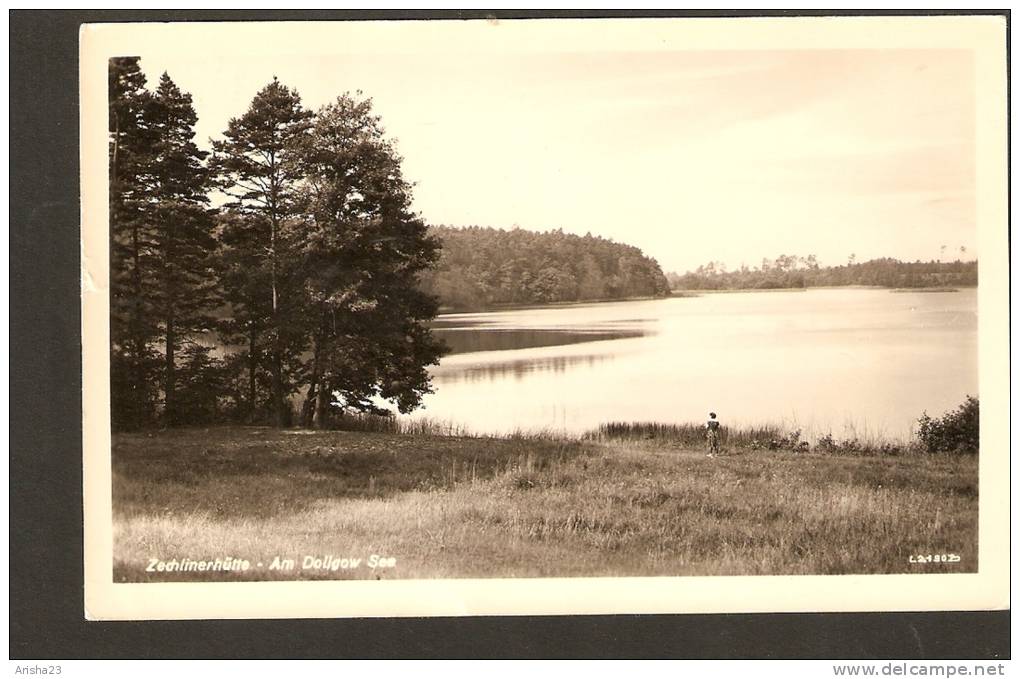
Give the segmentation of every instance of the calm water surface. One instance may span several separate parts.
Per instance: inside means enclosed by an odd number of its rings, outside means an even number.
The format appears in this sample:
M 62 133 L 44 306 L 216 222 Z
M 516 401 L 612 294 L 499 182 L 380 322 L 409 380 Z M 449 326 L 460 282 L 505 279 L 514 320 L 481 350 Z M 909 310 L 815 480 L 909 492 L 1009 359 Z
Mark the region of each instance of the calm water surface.
M 725 424 L 779 423 L 801 428 L 811 440 L 824 433 L 907 438 L 922 410 L 936 415 L 961 403 L 966 394 L 977 394 L 977 302 L 974 288 L 952 293 L 893 293 L 883 289 L 838 289 L 785 292 L 710 294 L 698 297 L 440 316 L 434 329 L 455 351 L 432 370 L 436 392 L 425 399 L 425 409 L 406 417 L 450 421 L 477 432 L 548 429 L 582 432 L 609 421 L 701 422 L 714 409 Z

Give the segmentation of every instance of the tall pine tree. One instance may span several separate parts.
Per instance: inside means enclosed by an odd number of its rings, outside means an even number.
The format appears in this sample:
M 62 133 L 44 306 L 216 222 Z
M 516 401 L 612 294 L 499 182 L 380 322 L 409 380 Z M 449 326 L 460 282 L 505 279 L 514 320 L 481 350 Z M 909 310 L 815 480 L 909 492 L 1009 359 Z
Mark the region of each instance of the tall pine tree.
M 280 427 L 289 421 L 288 397 L 294 382 L 292 365 L 297 362 L 304 338 L 300 330 L 301 302 L 301 277 L 294 265 L 294 191 L 301 174 L 296 151 L 308 129 L 312 114 L 302 108 L 299 94 L 275 80 L 258 92 L 245 114 L 230 121 L 223 140 L 214 143 L 213 163 L 220 189 L 231 198 L 222 233 L 225 293 L 235 312 L 235 321 L 228 326 L 227 338 L 235 340 L 242 334 L 247 343 L 249 374 L 249 410 L 254 415 L 257 401 L 257 372 L 263 359 L 268 365 L 270 377 L 270 403 L 273 422 Z
M 152 424 L 155 419 L 157 392 L 155 381 L 158 359 L 152 345 L 157 331 L 152 299 L 153 272 L 155 267 L 155 248 L 149 211 L 151 200 L 149 179 L 153 166 L 153 134 L 147 114 L 151 106 L 151 93 L 145 89 L 146 79 L 140 68 L 138 57 L 120 57 L 109 60 L 109 183 L 111 320 L 111 407 L 112 425 L 119 430 Z
M 150 177 L 152 201 L 149 210 L 159 261 L 153 297 L 153 304 L 162 334 L 163 354 L 162 384 L 164 393 L 163 419 L 168 426 L 181 423 L 176 395 L 178 383 L 177 368 L 181 348 L 194 342 L 195 336 L 210 329 L 212 322 L 209 313 L 216 301 L 215 277 L 211 268 L 211 255 L 215 246 L 207 196 L 208 174 L 203 164 L 206 154 L 194 144 L 194 125 L 197 120 L 190 94 L 183 93 L 165 72 L 146 112 L 153 135 L 153 167 Z
M 379 398 L 393 403 L 404 413 L 419 405 L 423 395 L 431 391 L 427 366 L 436 363 L 445 347 L 432 336 L 425 322 L 435 317 L 437 301 L 418 290 L 417 275 L 437 260 L 439 242 L 427 236 L 425 223 L 411 211 L 410 185 L 402 178 L 400 158 L 385 137 L 379 118 L 371 113 L 371 102 L 345 95 L 318 111 L 312 131 L 303 148 L 302 208 L 308 223 L 301 240 L 313 349 L 308 372 L 309 390 L 305 412 L 312 411 L 314 426 L 325 427 L 336 396 L 341 408 L 359 411 L 377 411 Z

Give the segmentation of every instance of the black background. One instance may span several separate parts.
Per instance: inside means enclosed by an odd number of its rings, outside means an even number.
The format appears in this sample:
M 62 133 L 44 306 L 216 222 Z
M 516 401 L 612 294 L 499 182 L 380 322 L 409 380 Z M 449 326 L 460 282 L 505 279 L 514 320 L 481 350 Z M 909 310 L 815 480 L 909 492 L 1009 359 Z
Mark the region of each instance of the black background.
M 114 21 L 317 20 L 580 16 L 635 16 L 634 12 L 542 11 L 354 12 L 98 11 L 79 12 L 17 11 L 10 12 L 10 326 L 11 330 L 10 447 L 10 657 L 19 659 L 120 658 L 829 658 L 1005 659 L 1009 657 L 1009 612 L 512 617 L 270 621 L 87 622 L 83 615 L 78 133 L 78 30 L 82 22 Z M 641 16 L 719 16 L 721 12 L 641 12 Z M 730 16 L 813 13 L 756 11 L 724 14 Z M 813 14 L 856 14 L 822 10 Z

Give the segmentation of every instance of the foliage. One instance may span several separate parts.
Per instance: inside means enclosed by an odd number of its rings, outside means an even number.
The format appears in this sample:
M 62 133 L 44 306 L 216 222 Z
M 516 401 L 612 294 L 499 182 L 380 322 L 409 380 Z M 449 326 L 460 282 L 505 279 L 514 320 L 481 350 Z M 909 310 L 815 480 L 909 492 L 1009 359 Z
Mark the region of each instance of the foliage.
M 233 356 L 231 363 L 237 378 L 235 402 L 236 408 L 235 421 L 252 423 L 265 421 L 267 417 L 268 395 L 272 388 L 267 357 L 268 330 L 272 320 L 271 277 L 264 267 L 265 245 L 265 229 L 256 228 L 236 210 L 227 207 L 217 216 L 217 276 L 224 303 L 217 325 L 219 338 L 225 345 L 244 347 Z M 256 225 L 264 224 L 264 220 L 254 221 Z
M 164 73 L 155 91 L 148 91 L 137 57 L 110 60 L 111 374 L 113 426 L 118 429 L 231 421 L 287 426 L 300 417 L 326 427 L 329 418 L 344 411 L 385 413 L 387 401 L 403 413 L 414 409 L 431 389 L 427 369 L 444 350 L 426 325 L 437 313 L 437 300 L 418 288 L 418 277 L 437 260 L 438 244 L 411 208 L 410 186 L 401 175 L 400 159 L 367 101 L 344 95 L 315 114 L 303 109 L 298 93 L 274 80 L 256 94 L 245 114 L 231 120 L 211 159 L 193 143 L 196 116 L 191 98 Z M 213 186 L 224 199 L 217 210 L 210 209 L 207 193 Z M 292 395 L 306 388 L 305 402 L 296 413 Z
M 932 418 L 925 413 L 919 418 L 917 436 L 928 452 L 945 452 L 963 454 L 977 454 L 979 450 L 979 435 L 980 423 L 978 398 L 968 395 L 962 405 L 938 418 Z
M 425 224 L 411 210 L 410 186 L 403 178 L 400 167 L 401 159 L 385 136 L 379 118 L 372 114 L 371 101 L 344 95 L 318 111 L 302 152 L 303 179 L 300 198 L 304 221 L 300 242 L 307 306 L 313 350 L 309 368 L 309 407 L 318 426 L 326 426 L 327 410 L 338 407 L 361 412 L 377 412 L 376 398 L 393 402 L 402 413 L 418 407 L 423 395 L 432 391 L 426 366 L 437 363 L 444 346 L 433 338 L 426 324 L 438 311 L 434 298 L 416 289 L 417 276 L 435 262 L 439 243 L 427 235 Z
M 816 447 L 819 451 L 832 454 L 858 454 L 863 451 L 863 446 L 859 439 L 851 437 L 840 440 L 835 438 L 830 432 L 821 436 L 817 442 Z
M 806 452 L 810 449 L 810 445 L 808 441 L 803 441 L 800 439 L 801 431 L 797 429 L 787 432 L 778 432 L 770 437 L 760 438 L 752 438 L 748 446 L 751 450 L 789 450 Z
M 111 341 L 111 428 L 116 431 L 126 431 L 153 425 L 156 421 L 156 403 L 158 386 L 156 379 L 160 364 L 160 358 L 147 344 L 143 346 L 141 355 L 134 352 L 131 344 Z
M 682 275 L 672 272 L 668 276 L 671 289 L 696 290 L 746 289 L 773 289 L 857 285 L 881 286 L 896 288 L 914 288 L 977 285 L 977 261 L 960 262 L 902 262 L 888 257 L 855 264 L 853 258 L 844 266 L 820 267 L 814 254 L 806 257 L 781 255 L 774 260 L 764 259 L 759 267 L 742 266 L 737 270 L 728 271 L 722 263 L 710 262 Z
M 557 230 L 541 233 L 519 229 L 507 230 L 477 227 L 459 228 L 440 226 L 431 229 L 431 234 L 442 241 L 442 254 L 436 268 L 421 275 L 422 289 L 438 297 L 444 306 L 453 309 L 479 309 L 497 305 L 530 304 L 667 296 L 669 286 L 658 264 L 635 247 L 588 235 L 581 237 Z
M 177 352 L 190 335 L 209 329 L 208 313 L 216 298 L 208 254 L 213 245 L 206 193 L 205 155 L 193 142 L 196 117 L 189 95 L 182 92 L 165 73 L 154 93 L 147 90 L 137 57 L 112 59 L 109 64 L 111 269 L 111 374 L 113 421 L 118 428 L 131 428 L 155 423 L 158 400 L 162 397 L 162 420 L 169 425 L 177 423 Z
M 197 120 L 190 95 L 182 92 L 165 72 L 151 101 L 149 115 L 153 137 L 152 162 L 148 177 L 152 201 L 147 207 L 148 226 L 152 233 L 159 264 L 150 296 L 161 331 L 164 357 L 163 380 L 164 401 L 163 416 L 166 424 L 177 424 L 177 362 L 175 354 L 192 335 L 210 329 L 212 321 L 209 312 L 216 302 L 216 287 L 209 254 L 213 249 L 212 221 L 207 210 L 208 175 L 203 163 L 206 156 L 194 143 L 194 125 Z
M 815 450 L 829 454 L 858 456 L 863 455 L 896 456 L 915 449 L 914 444 L 906 445 L 893 441 L 883 441 L 871 439 L 863 439 L 852 435 L 842 439 L 836 439 L 830 432 L 820 437 L 816 443 Z
M 269 402 L 275 423 L 282 426 L 291 412 L 286 400 L 299 378 L 287 370 L 307 343 L 300 323 L 306 311 L 302 294 L 303 275 L 299 253 L 303 231 L 295 203 L 299 183 L 303 176 L 301 164 L 302 143 L 310 128 L 312 113 L 303 109 L 299 94 L 274 79 L 256 94 L 244 115 L 230 120 L 222 140 L 215 141 L 212 163 L 219 189 L 230 198 L 220 219 L 220 282 L 233 315 L 220 326 L 226 340 L 247 343 L 249 421 L 256 419 L 260 370 L 267 369 L 270 380 Z
M 145 87 L 146 80 L 137 57 L 111 58 L 109 65 L 109 187 L 111 258 L 111 300 L 110 318 L 112 411 L 113 426 L 119 429 L 129 429 L 152 424 L 156 417 L 158 356 L 151 346 L 157 333 L 149 286 L 154 282 L 150 273 L 156 264 L 146 216 L 148 194 L 145 180 L 151 164 L 151 136 L 146 112 L 150 107 L 151 94 Z
M 212 355 L 212 349 L 196 343 L 189 343 L 182 349 L 178 371 L 178 417 L 180 421 L 192 424 L 210 424 L 220 420 L 222 411 L 226 406 L 224 395 L 229 393 L 229 372 L 225 363 Z

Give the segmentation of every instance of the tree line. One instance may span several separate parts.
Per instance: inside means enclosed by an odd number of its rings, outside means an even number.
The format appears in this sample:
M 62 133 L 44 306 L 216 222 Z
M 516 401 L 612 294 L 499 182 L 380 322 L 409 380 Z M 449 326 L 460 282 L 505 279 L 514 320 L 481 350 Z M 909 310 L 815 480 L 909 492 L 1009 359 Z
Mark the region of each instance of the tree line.
M 437 266 L 422 273 L 421 286 L 424 291 L 439 298 L 446 308 L 461 310 L 481 309 L 502 305 L 521 305 L 663 296 L 669 295 L 669 285 L 658 263 L 635 247 L 588 234 L 583 237 L 558 231 L 537 232 L 518 229 L 506 230 L 474 226 L 461 229 L 442 225 L 430 229 L 430 234 L 442 243 L 442 250 Z
M 274 79 L 256 94 L 247 110 L 231 120 L 210 154 L 194 143 L 196 115 L 191 98 L 164 73 L 155 89 L 149 89 L 137 57 L 124 57 L 109 62 L 109 164 L 111 303 L 110 327 L 112 421 L 116 429 L 229 420 L 283 426 L 297 422 L 323 427 L 337 410 L 378 411 L 383 401 L 409 412 L 431 388 L 426 366 L 436 363 L 445 349 L 427 327 L 439 308 L 436 300 L 418 286 L 418 276 L 437 261 L 440 244 L 411 209 L 411 187 L 401 174 L 401 160 L 366 98 L 345 93 L 315 112 L 304 109 L 298 93 Z
M 891 258 L 881 258 L 858 263 L 852 254 L 845 265 L 820 267 L 814 255 L 804 257 L 781 255 L 774 260 L 764 259 L 759 267 L 744 266 L 730 271 L 721 263 L 711 262 L 681 275 L 674 272 L 668 274 L 669 286 L 675 290 L 768 289 L 817 287 L 851 285 L 879 286 L 894 288 L 915 288 L 978 285 L 978 261 L 924 261 L 906 262 Z

